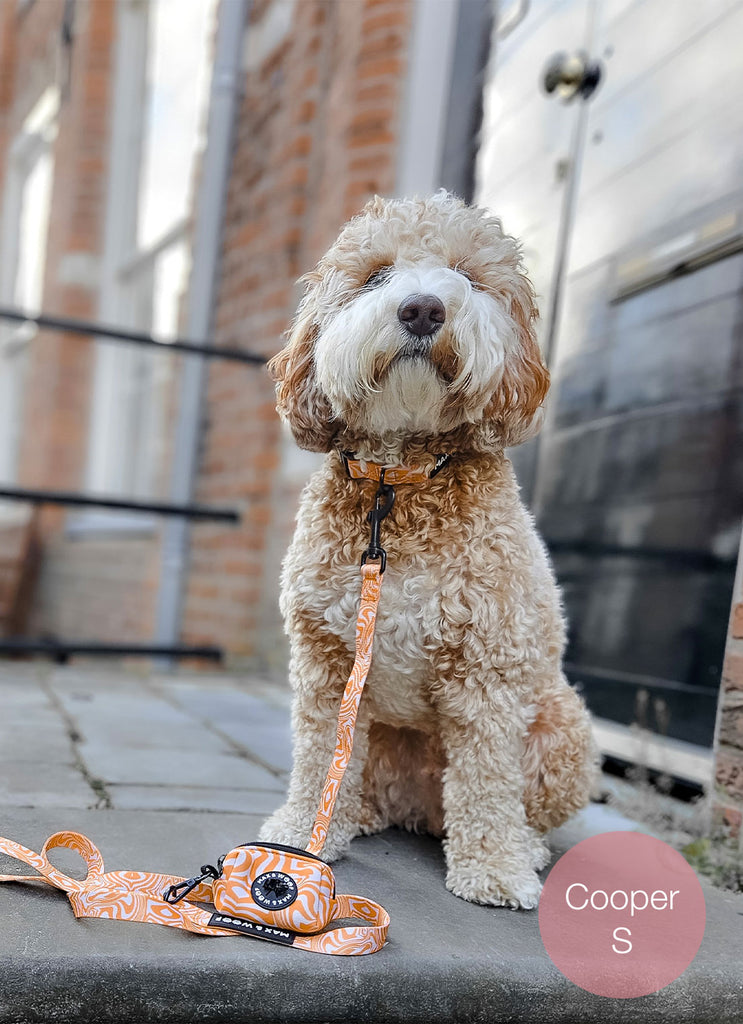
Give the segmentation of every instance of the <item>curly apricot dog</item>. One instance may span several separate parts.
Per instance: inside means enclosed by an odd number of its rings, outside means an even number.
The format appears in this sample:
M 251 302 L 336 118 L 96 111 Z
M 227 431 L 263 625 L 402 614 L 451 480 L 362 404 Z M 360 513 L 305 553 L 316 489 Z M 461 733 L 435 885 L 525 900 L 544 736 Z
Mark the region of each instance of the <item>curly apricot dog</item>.
M 444 836 L 448 887 L 455 895 L 480 903 L 530 908 L 537 904 L 541 886 L 536 872 L 549 858 L 541 835 L 587 803 L 596 766 L 589 720 L 583 702 L 561 674 L 564 626 L 556 582 L 504 450 L 537 431 L 549 380 L 534 337 L 535 303 L 515 239 L 505 235 L 498 220 L 442 191 L 428 200 L 372 200 L 342 231 L 336 242 L 304 280 L 307 287 L 286 347 L 272 360 L 280 411 L 301 447 L 329 453 L 303 493 L 295 536 L 284 565 L 282 607 L 290 642 L 293 692 L 294 764 L 287 802 L 263 826 L 260 839 L 302 846 L 308 841 L 334 745 L 339 699 L 353 662 L 355 621 L 360 589 L 359 556 L 368 543 L 366 516 L 378 484 L 350 478 L 339 453 L 350 451 L 363 464 L 433 468 L 440 454 L 451 458 L 430 480 L 399 485 L 393 511 L 383 525 L 383 543 L 388 553 L 371 668 L 359 715 L 353 756 L 339 795 L 325 850 L 328 860 L 342 856 L 353 837 L 394 825 Z

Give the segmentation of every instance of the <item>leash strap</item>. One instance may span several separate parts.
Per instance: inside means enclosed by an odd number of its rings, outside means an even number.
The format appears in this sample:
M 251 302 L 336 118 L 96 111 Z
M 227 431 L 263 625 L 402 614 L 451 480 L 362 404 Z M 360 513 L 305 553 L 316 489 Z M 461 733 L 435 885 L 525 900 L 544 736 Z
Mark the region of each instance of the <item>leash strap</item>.
M 340 895 L 335 898 L 331 920 L 355 919 L 366 923 L 362 925 L 347 924 L 334 927 L 314 935 L 301 934 L 272 926 L 259 924 L 202 909 L 184 901 L 175 904 L 167 903 L 161 896 L 169 886 L 185 881 L 177 876 L 152 872 L 124 871 L 104 872 L 103 859 L 99 850 L 86 836 L 76 832 L 64 831 L 51 835 L 39 854 L 15 842 L 0 838 L 0 851 L 35 868 L 40 875 L 0 875 L 0 882 L 46 882 L 66 892 L 75 916 L 144 922 L 182 929 L 197 934 L 216 936 L 239 934 L 292 946 L 308 951 L 336 955 L 356 955 L 372 953 L 384 946 L 390 917 L 380 905 L 368 899 L 352 895 Z M 54 867 L 48 860 L 48 851 L 61 847 L 72 849 L 82 856 L 88 867 L 87 876 L 82 880 L 69 877 Z M 190 894 L 192 901 L 207 902 L 211 901 L 213 880 L 198 885 Z
M 306 850 L 319 856 L 325 841 L 339 789 L 352 753 L 355 724 L 360 701 L 371 663 L 372 649 L 378 606 L 381 592 L 382 572 L 381 564 L 367 562 L 361 566 L 362 578 L 361 600 L 356 626 L 356 654 L 354 664 L 342 698 L 338 721 L 336 748 L 321 797 L 312 834 Z

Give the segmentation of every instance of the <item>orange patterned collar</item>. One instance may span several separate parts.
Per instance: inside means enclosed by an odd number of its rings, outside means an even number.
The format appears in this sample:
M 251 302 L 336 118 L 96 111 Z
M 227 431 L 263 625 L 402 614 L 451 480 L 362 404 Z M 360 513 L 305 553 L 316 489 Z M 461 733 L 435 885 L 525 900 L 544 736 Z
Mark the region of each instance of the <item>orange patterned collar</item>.
M 423 483 L 435 476 L 447 465 L 451 458 L 448 454 L 436 454 L 433 468 L 429 470 L 419 467 L 413 467 L 398 465 L 385 465 L 374 462 L 358 459 L 352 452 L 340 452 L 341 459 L 349 477 L 358 480 L 362 479 L 380 482 L 384 471 L 384 483 L 394 485 L 405 483 Z

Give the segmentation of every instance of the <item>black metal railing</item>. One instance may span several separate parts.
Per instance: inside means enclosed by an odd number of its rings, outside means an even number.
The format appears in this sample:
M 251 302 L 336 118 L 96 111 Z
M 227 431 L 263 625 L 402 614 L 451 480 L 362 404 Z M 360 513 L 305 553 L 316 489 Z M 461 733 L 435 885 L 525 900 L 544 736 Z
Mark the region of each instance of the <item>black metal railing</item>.
M 190 355 L 196 355 L 212 359 L 220 359 L 255 365 L 263 365 L 267 360 L 264 355 L 237 348 L 214 346 L 182 338 L 164 339 L 145 332 L 121 329 L 84 320 L 41 314 L 36 315 L 8 307 L 0 306 L 0 319 L 22 323 L 31 323 L 42 329 L 57 330 L 66 333 L 73 333 L 96 338 L 104 338 L 116 341 L 155 348 L 167 352 L 177 351 Z
M 15 487 L 0 484 L 0 499 L 12 500 L 34 504 L 52 504 L 76 507 L 95 507 L 113 510 L 131 511 L 137 513 L 153 514 L 161 516 L 174 516 L 197 520 L 208 520 L 239 524 L 240 518 L 238 511 L 230 509 L 223 509 L 191 504 L 182 505 L 164 502 L 150 502 L 131 499 L 119 499 L 108 496 L 73 492 Z
M 258 367 L 266 363 L 266 356 L 243 349 L 218 346 L 183 338 L 163 339 L 146 332 L 118 328 L 89 321 L 45 314 L 32 314 L 15 308 L 0 306 L 0 320 L 32 324 L 40 329 L 80 335 L 92 339 L 106 339 L 114 342 L 149 347 L 164 353 L 178 352 L 188 356 L 225 360 Z M 43 505 L 51 504 L 74 507 L 90 507 L 186 519 L 198 522 L 211 521 L 235 525 L 240 523 L 240 513 L 234 509 L 210 507 L 192 503 L 181 504 L 59 490 L 18 487 L 4 484 L 0 486 L 0 499 Z M 61 663 L 74 655 L 105 657 L 137 656 L 170 659 L 197 658 L 219 661 L 223 659 L 223 650 L 218 645 L 166 645 L 64 640 L 53 637 L 31 638 L 23 637 L 0 638 L 0 655 L 45 655 Z

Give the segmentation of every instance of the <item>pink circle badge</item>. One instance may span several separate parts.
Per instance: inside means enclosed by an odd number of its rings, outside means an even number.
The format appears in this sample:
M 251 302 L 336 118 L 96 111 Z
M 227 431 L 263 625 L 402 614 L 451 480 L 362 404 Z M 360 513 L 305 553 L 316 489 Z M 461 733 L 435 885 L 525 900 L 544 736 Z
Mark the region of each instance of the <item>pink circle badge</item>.
M 610 832 L 586 839 L 564 854 L 549 873 L 539 905 L 539 926 L 545 949 L 556 967 L 575 984 L 596 995 L 617 998 L 632 998 L 658 991 L 679 977 L 695 957 L 704 935 L 706 914 L 703 891 L 693 870 L 678 852 L 654 837 L 635 832 Z

